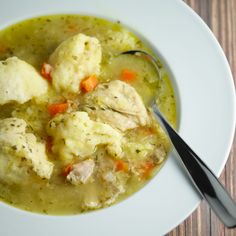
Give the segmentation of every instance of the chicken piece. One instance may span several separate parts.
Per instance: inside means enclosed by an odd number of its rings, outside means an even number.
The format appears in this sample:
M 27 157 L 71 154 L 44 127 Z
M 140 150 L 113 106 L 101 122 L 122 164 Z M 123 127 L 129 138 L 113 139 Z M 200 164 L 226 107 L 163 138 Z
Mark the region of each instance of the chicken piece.
M 60 156 L 62 160 L 66 161 L 68 162 L 72 160 L 74 156 L 78 156 L 82 158 L 92 155 L 95 151 L 98 145 L 104 145 L 109 153 L 114 156 L 122 156 L 122 151 L 121 146 L 122 136 L 120 132 L 114 129 L 110 126 L 106 124 L 100 122 L 92 121 L 86 112 L 72 112 L 58 115 L 49 122 L 47 129 L 48 134 L 53 137 L 53 144 L 52 151 Z
M 92 210 L 100 208 L 102 206 L 99 198 L 99 194 L 100 188 L 96 181 L 95 183 L 89 184 L 86 187 L 86 191 L 84 193 L 83 201 L 81 203 L 81 207 L 82 209 L 87 211 L 88 210 Z
M 113 183 L 114 184 L 116 180 L 116 177 L 114 173 L 112 172 L 114 171 L 108 171 L 104 173 L 103 174 L 102 176 L 103 180 L 104 180 L 109 183 Z
M 9 118 L 0 120 L 0 152 L 1 156 L 9 157 L 7 161 L 6 157 L 1 163 L 9 163 L 7 164 L 13 163 L 9 167 L 13 173 L 14 176 L 14 172 L 18 175 L 26 169 L 32 169 L 36 174 L 42 178 L 49 179 L 52 173 L 53 169 L 53 163 L 49 162 L 46 155 L 45 146 L 43 143 L 38 142 L 34 134 L 30 133 L 26 133 L 26 129 L 27 125 L 25 121 L 21 119 L 15 118 Z
M 95 165 L 95 163 L 92 159 L 88 159 L 73 165 L 72 168 L 72 169 L 67 176 L 67 180 L 73 184 L 73 185 L 77 185 L 81 183 L 83 184 L 87 183 L 93 173 Z
M 0 61 L 0 105 L 2 105 L 13 101 L 17 102 L 21 104 L 33 98 L 41 95 L 47 92 L 48 86 L 47 82 L 46 82 L 32 66 L 24 61 L 21 60 L 16 57 L 11 57 L 4 61 Z
M 131 140 L 125 139 L 128 140 L 124 143 L 123 148 L 126 154 L 129 158 L 127 159 L 131 160 L 134 159 L 143 160 L 147 158 L 148 156 L 149 155 L 154 152 L 155 148 L 155 144 L 154 144 L 150 142 L 149 144 L 148 140 L 142 140 L 142 142 L 134 142 Z M 151 138 L 150 140 L 152 141 Z
M 68 39 L 60 44 L 50 57 L 49 60 L 50 65 L 53 67 L 51 74 L 53 87 L 59 92 L 76 93 L 80 92 L 80 84 L 81 80 L 91 75 L 98 75 L 100 72 L 100 64 L 102 56 L 101 46 L 97 38 L 87 36 L 83 34 L 78 34 Z
M 111 171 L 107 171 L 102 174 L 103 184 L 104 190 L 102 196 L 102 201 L 104 206 L 110 205 L 116 201 L 118 197 L 126 191 L 126 186 L 128 178 L 128 174 L 124 173 Z
M 114 203 L 121 194 L 125 193 L 126 190 L 125 189 L 122 185 L 117 185 L 119 186 L 109 186 L 111 187 L 113 192 L 112 191 L 112 195 L 104 202 L 105 203 L 103 204 L 108 206 Z
M 101 203 L 98 201 L 99 200 L 95 198 L 95 200 L 91 199 L 89 197 L 83 200 L 85 201 L 82 203 L 82 208 L 85 210 L 92 210 L 97 209 L 101 207 Z
M 159 147 L 155 149 L 153 158 L 154 158 L 155 163 L 157 164 L 161 164 L 165 159 L 167 155 L 167 152 L 165 148 L 163 147 L 165 146 L 160 145 Z
M 139 126 L 146 126 L 149 122 L 149 118 L 145 107 L 143 103 L 141 98 L 133 87 L 126 83 L 119 80 L 115 80 L 108 83 L 99 84 L 96 89 L 92 92 L 85 95 L 84 102 L 82 109 L 86 110 L 95 120 L 104 122 L 111 125 L 113 127 L 121 130 L 122 131 L 135 128 Z

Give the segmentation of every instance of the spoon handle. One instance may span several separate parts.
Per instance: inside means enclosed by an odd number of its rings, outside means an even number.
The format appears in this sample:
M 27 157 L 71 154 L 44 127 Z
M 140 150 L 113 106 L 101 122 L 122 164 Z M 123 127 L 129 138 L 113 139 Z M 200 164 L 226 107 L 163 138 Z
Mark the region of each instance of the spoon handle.
M 194 152 L 184 141 L 171 126 L 167 121 L 159 110 L 155 102 L 152 105 L 152 111 L 155 117 L 166 131 L 182 162 L 190 178 L 200 193 L 205 199 L 209 204 L 215 213 L 228 228 L 236 227 L 236 205 L 225 189 L 218 180 L 217 178 L 207 166 Z

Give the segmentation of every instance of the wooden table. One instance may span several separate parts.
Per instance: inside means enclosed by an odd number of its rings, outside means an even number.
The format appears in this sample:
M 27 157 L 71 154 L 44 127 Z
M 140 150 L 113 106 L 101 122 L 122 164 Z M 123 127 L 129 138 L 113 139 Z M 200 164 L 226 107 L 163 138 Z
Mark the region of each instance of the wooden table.
M 234 81 L 236 85 L 236 0 L 184 0 L 207 24 L 211 29 L 221 45 L 228 59 L 234 77 Z M 236 236 L 236 229 L 226 229 L 223 225 L 217 218 L 214 213 L 210 210 L 205 201 L 204 200 L 194 213 L 190 216 L 180 225 L 169 233 L 168 236 L 206 236 L 210 235 L 215 236 Z M 236 137 L 235 139 L 227 163 L 221 175 L 220 180 L 235 200 L 236 200 Z

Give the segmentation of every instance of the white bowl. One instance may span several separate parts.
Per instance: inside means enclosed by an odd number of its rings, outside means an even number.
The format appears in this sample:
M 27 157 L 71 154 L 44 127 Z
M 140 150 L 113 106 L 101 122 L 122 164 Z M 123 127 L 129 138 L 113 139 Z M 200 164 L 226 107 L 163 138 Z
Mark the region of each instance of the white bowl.
M 118 20 L 152 44 L 158 54 L 173 76 L 173 81 L 179 101 L 179 132 L 190 145 L 218 176 L 221 171 L 227 159 L 232 142 L 235 125 L 235 97 L 233 81 L 229 66 L 223 52 L 212 33 L 198 16 L 180 0 L 159 0 L 139 1 L 131 0 L 121 1 L 99 0 L 42 0 L 38 1 L 26 0 L 17 1 L 13 0 L 1 0 L 0 15 L 0 28 L 30 17 L 58 13 L 73 13 L 94 15 L 114 20 Z M 2 203 L 0 205 L 0 235 L 28 235 L 64 235 L 70 234 L 77 235 L 115 235 L 163 235 L 184 220 L 198 205 L 201 199 L 188 179 L 181 166 L 172 153 L 167 162 L 154 179 L 141 190 L 126 200 L 109 208 L 82 215 L 59 217 L 39 215 L 19 210 Z

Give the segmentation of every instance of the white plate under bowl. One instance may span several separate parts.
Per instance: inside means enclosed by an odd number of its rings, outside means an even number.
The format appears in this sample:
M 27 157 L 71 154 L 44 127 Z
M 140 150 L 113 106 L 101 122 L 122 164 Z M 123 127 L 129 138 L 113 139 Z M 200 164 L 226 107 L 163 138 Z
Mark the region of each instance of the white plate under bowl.
M 142 1 L 130 0 L 122 1 L 100 0 L 42 0 L 38 1 L 30 0 L 0 0 L 0 28 L 23 19 L 40 15 L 59 13 L 73 13 L 93 15 L 115 20 L 119 20 L 139 34 L 144 36 L 154 47 L 167 65 L 173 75 L 179 97 L 179 132 L 185 139 L 217 175 L 221 172 L 227 159 L 232 142 L 235 125 L 235 97 L 233 81 L 229 66 L 223 52 L 212 33 L 198 16 L 180 0 L 154 0 Z M 198 205 L 200 201 L 200 197 L 194 189 L 176 160 L 176 157 L 172 154 L 164 166 L 154 179 L 141 190 L 126 200 L 112 207 L 92 213 L 74 216 L 58 217 L 46 216 L 25 212 L 9 206 L 3 203 L 0 204 L 0 235 L 8 236 L 19 235 L 32 235 L 36 236 L 49 235 L 65 236 L 70 234 L 83 236 L 98 235 L 108 236 L 133 235 L 137 236 L 142 235 L 155 236 L 165 234 L 184 220 Z

